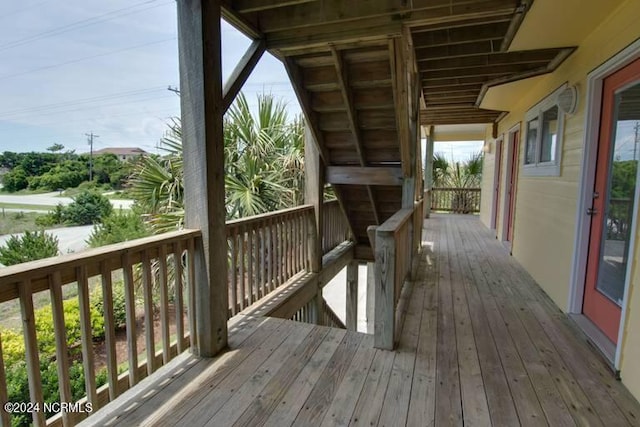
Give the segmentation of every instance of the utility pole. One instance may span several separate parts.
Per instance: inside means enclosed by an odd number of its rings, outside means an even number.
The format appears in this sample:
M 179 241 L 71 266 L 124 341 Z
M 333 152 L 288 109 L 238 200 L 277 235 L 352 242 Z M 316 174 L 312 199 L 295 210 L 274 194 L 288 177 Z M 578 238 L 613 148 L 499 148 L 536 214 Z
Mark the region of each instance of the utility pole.
M 100 135 L 96 135 L 92 132 L 88 134 L 84 134 L 88 137 L 88 142 L 90 146 L 90 152 L 89 173 L 89 180 L 91 183 L 92 179 L 93 171 L 92 172 L 93 164 L 92 165 L 93 157 L 93 146 L 94 138 L 98 138 L 99 136 Z

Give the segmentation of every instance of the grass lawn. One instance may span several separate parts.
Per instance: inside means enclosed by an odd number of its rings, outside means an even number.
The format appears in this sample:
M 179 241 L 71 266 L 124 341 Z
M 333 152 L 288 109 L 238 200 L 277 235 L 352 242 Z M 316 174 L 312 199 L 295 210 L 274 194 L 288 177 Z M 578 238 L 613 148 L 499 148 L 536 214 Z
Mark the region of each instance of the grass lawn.
M 35 219 L 44 214 L 29 212 L 24 213 L 22 212 L 0 212 L 0 235 L 19 233 L 27 230 L 32 231 L 40 228 L 35 223 Z
M 47 211 L 55 209 L 55 206 L 51 205 L 36 205 L 30 204 L 14 203 L 10 203 L 0 202 L 0 211 L 2 208 L 11 209 L 15 209 L 36 210 Z

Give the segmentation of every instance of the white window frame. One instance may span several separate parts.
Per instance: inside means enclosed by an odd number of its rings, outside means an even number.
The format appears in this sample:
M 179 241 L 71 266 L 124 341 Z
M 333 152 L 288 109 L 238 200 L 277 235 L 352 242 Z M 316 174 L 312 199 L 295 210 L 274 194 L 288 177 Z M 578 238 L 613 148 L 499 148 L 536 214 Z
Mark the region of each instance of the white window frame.
M 557 100 L 559 94 L 567 88 L 567 83 L 565 83 L 529 110 L 527 111 L 523 125 L 524 135 L 523 139 L 524 143 L 524 148 L 522 164 L 522 170 L 523 176 L 560 176 L 561 166 L 561 159 L 564 136 L 564 130 L 565 114 L 558 105 Z M 543 114 L 555 106 L 558 111 L 558 121 L 556 143 L 555 160 L 546 162 L 540 162 L 541 155 L 543 122 Z M 535 156 L 535 161 L 532 163 L 526 163 L 527 158 L 528 140 L 528 123 L 537 118 L 538 120 L 538 130 L 536 139 Z

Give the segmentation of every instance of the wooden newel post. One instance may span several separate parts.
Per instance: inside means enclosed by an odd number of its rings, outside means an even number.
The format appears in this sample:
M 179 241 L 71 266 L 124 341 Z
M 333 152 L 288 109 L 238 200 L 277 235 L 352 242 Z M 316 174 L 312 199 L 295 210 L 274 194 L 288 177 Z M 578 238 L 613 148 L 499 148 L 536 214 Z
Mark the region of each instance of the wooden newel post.
M 395 318 L 395 250 L 395 237 L 393 231 L 383 231 L 379 229 L 376 231 L 375 248 L 375 295 L 374 299 L 375 309 L 374 338 L 374 346 L 381 349 L 392 350 L 394 346 Z
M 194 253 L 196 314 L 197 354 L 206 357 L 212 357 L 227 346 L 227 322 L 228 300 L 227 275 L 227 246 L 225 228 L 223 117 L 221 58 L 221 0 L 177 0 L 178 16 L 179 52 L 185 199 L 185 224 L 187 228 L 196 228 L 202 230 L 202 239 L 197 242 Z

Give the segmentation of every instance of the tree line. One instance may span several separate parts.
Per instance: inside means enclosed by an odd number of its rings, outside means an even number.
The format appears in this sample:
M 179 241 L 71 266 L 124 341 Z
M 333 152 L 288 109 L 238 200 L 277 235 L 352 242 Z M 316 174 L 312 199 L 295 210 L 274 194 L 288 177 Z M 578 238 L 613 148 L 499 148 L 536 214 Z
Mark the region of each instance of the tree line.
M 84 182 L 89 181 L 89 169 L 91 160 L 89 154 L 77 154 L 72 151 L 63 151 L 65 147 L 57 143 L 48 148 L 48 152 L 38 152 L 18 153 L 6 151 L 0 154 L 0 167 L 9 170 L 2 177 L 3 190 L 9 192 L 14 192 L 26 189 L 53 191 L 77 187 Z M 133 169 L 133 162 L 121 162 L 114 154 L 102 154 L 93 157 L 92 163 L 93 169 L 93 180 L 96 184 L 109 186 L 110 188 L 119 189 L 125 184 Z

